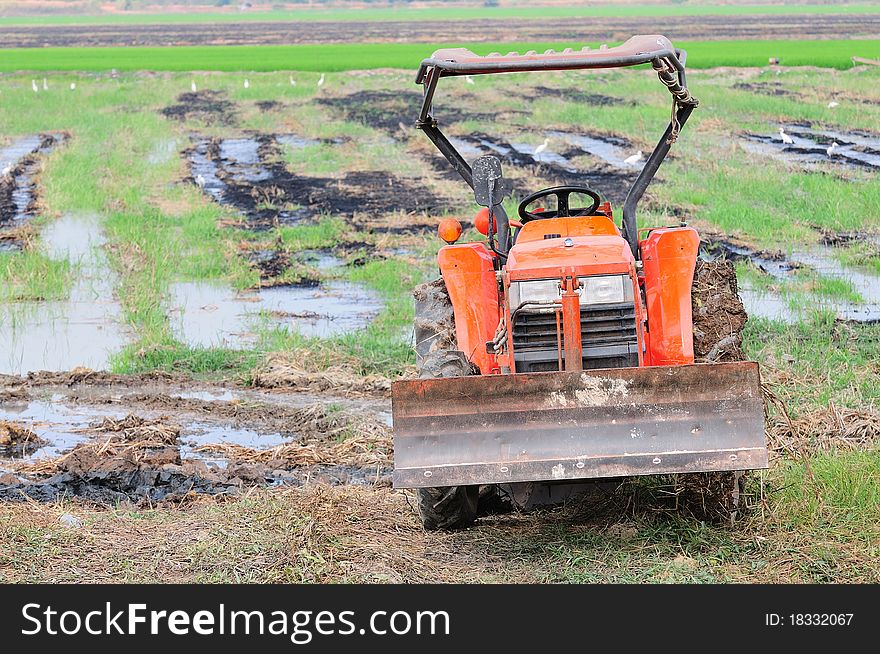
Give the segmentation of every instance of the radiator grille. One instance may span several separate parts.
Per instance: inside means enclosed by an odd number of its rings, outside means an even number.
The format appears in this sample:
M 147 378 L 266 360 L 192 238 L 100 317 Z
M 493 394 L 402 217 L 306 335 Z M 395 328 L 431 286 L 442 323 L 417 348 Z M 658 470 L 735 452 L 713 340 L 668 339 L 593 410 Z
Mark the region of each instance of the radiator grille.
M 634 305 L 630 303 L 581 308 L 581 328 L 584 368 L 627 367 L 638 365 L 638 344 Z M 514 352 L 517 372 L 533 372 L 558 369 L 557 332 L 556 315 L 552 312 L 521 311 L 516 316 L 513 327 Z

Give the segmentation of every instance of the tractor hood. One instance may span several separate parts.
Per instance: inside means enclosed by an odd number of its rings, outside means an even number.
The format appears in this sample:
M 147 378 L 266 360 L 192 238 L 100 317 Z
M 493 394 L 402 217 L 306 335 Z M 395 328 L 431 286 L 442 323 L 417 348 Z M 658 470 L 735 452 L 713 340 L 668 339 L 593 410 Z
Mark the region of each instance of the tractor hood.
M 515 245 L 510 251 L 506 267 L 510 280 L 529 279 L 558 276 L 561 268 L 570 269 L 575 266 L 581 274 L 627 273 L 636 262 L 626 240 L 620 236 L 610 235 L 583 236 L 562 237 L 531 241 Z

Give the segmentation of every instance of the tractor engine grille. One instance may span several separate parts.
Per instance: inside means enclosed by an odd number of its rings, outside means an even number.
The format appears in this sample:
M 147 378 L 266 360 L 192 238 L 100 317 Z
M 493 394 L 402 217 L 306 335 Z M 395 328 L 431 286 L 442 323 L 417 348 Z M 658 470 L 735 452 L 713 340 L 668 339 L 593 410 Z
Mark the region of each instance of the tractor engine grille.
M 581 332 L 584 369 L 638 367 L 638 344 L 634 305 L 630 303 L 581 307 Z M 520 311 L 515 318 L 513 328 L 514 358 L 517 372 L 555 371 L 559 369 L 556 316 L 554 312 Z M 563 346 L 563 362 L 564 358 L 564 337 L 560 334 Z

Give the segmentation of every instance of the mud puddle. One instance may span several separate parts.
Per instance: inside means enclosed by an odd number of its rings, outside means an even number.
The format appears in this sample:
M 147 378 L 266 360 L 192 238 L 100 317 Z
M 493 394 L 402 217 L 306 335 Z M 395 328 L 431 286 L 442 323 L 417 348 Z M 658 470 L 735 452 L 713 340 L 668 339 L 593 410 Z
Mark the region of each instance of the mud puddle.
M 787 298 L 778 291 L 753 287 L 746 279 L 740 282 L 739 292 L 748 314 L 784 322 L 793 323 L 803 318 L 806 309 L 823 309 L 833 312 L 838 319 L 851 322 L 870 323 L 880 322 L 880 277 L 844 266 L 834 257 L 832 246 L 822 244 L 807 248 L 795 249 L 787 256 L 780 252 L 760 252 L 743 245 L 719 239 L 710 239 L 702 244 L 701 257 L 707 261 L 721 257 L 736 261 L 748 262 L 780 283 L 794 281 L 798 270 L 811 270 L 821 277 L 843 281 L 859 295 L 863 302 L 853 302 L 814 293 L 797 293 L 797 300 Z
M 0 250 L 20 250 L 23 244 L 18 236 L 19 231 L 37 211 L 39 192 L 36 178 L 41 168 L 43 159 L 67 138 L 67 134 L 59 133 L 33 135 L 21 138 L 0 151 Z
M 384 306 L 375 293 L 356 283 L 333 280 L 317 286 L 309 285 L 273 286 L 250 292 L 236 293 L 228 286 L 204 282 L 185 282 L 171 285 L 168 313 L 175 338 L 194 347 L 217 347 L 240 348 L 251 347 L 258 341 L 260 327 L 290 329 L 306 336 L 327 338 L 359 330 L 367 326 Z
M 34 435 L 41 445 L 24 456 L 0 458 L 0 499 L 52 501 L 64 496 L 77 496 L 100 502 L 130 501 L 147 504 L 163 500 L 179 500 L 189 493 L 230 494 L 252 485 L 302 485 L 318 481 L 331 484 L 390 484 L 390 432 L 374 414 L 329 413 L 316 404 L 303 409 L 279 408 L 274 410 L 281 423 L 293 428 L 275 429 L 264 423 L 248 424 L 246 410 L 243 419 L 229 419 L 237 411 L 235 404 L 214 399 L 169 416 L 160 409 L 147 409 L 114 396 L 91 397 L 101 404 L 84 404 L 61 392 L 38 400 L 30 397 L 0 402 L 0 427 Z M 270 406 L 253 405 L 254 414 L 273 411 Z M 343 431 L 348 436 L 341 441 L 338 434 Z
M 880 169 L 880 137 L 861 131 L 843 131 L 831 129 L 820 129 L 802 125 L 783 125 L 784 132 L 793 143 L 785 143 L 781 134 L 770 135 L 748 133 L 743 136 L 743 147 L 748 151 L 808 167 L 828 163 L 844 166 L 875 170 Z
M 167 118 L 181 122 L 192 120 L 199 120 L 210 125 L 216 125 L 231 126 L 237 123 L 238 119 L 236 108 L 233 102 L 229 100 L 225 92 L 214 90 L 205 90 L 196 92 L 189 92 L 179 95 L 175 103 L 164 108 L 159 112 Z
M 315 142 L 293 135 L 258 135 L 248 137 L 216 140 L 195 136 L 193 146 L 185 152 L 190 168 L 192 181 L 214 200 L 239 211 L 247 221 L 241 226 L 257 230 L 312 221 L 323 215 L 338 216 L 352 219 L 357 213 L 373 217 L 397 213 L 429 213 L 442 209 L 446 203 L 413 180 L 397 177 L 389 173 L 363 171 L 347 172 L 340 179 L 294 175 L 281 161 L 280 146 L 303 148 Z
M 68 298 L 64 300 L 17 302 L 6 304 L 0 314 L 0 373 L 23 374 L 31 371 L 48 370 L 67 370 L 82 366 L 97 370 L 108 369 L 110 355 L 124 348 L 128 339 L 123 326 L 121 307 L 115 299 L 116 275 L 109 266 L 103 248 L 105 241 L 98 216 L 82 215 L 67 215 L 48 225 L 42 235 L 48 255 L 55 259 L 66 259 L 72 264 L 74 278 Z

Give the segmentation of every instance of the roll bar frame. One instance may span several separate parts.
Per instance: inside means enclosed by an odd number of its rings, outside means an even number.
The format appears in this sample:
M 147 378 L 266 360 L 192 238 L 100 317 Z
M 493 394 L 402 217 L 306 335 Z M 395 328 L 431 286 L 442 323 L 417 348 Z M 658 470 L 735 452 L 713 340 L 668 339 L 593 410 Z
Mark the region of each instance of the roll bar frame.
M 577 51 L 567 49 L 562 52 L 548 50 L 541 55 L 531 51 L 521 54 L 513 52 L 506 55 L 495 53 L 482 57 L 464 48 L 439 50 L 421 63 L 415 81 L 423 87 L 423 101 L 416 123 L 472 189 L 473 183 L 471 167 L 440 129 L 433 113 L 433 100 L 439 80 L 443 77 L 521 72 L 616 68 L 650 64 L 672 96 L 672 110 L 669 124 L 628 192 L 623 205 L 623 236 L 628 242 L 635 257 L 639 258 L 638 246 L 637 207 L 646 190 L 679 134 L 680 130 L 699 103 L 688 91 L 685 71 L 686 51 L 675 48 L 663 35 L 640 35 L 631 38 L 620 46 L 609 48 L 605 46 L 595 49 L 585 47 Z

